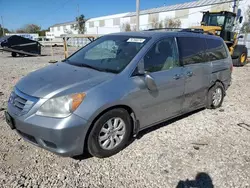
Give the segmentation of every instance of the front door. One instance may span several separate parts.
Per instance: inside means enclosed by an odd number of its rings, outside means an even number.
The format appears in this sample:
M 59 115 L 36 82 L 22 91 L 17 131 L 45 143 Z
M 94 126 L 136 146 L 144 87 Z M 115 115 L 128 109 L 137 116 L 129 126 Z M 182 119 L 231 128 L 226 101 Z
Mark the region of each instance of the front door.
M 151 90 L 147 88 L 145 81 L 143 82 L 145 87 L 141 87 L 141 89 L 137 91 L 132 95 L 137 96 L 135 102 L 138 108 L 140 108 L 141 113 L 140 122 L 141 128 L 161 121 L 168 118 L 172 117 L 181 112 L 182 108 L 182 104 L 184 100 L 184 78 L 183 74 L 185 69 L 179 64 L 179 60 L 176 41 L 174 37 L 165 38 L 155 43 L 152 48 L 148 51 L 143 59 L 144 63 L 144 68 L 149 74 L 153 79 L 153 81 L 156 86 L 156 90 Z M 133 78 L 136 83 L 140 83 L 139 79 L 140 80 L 144 80 L 145 76 L 136 76 Z

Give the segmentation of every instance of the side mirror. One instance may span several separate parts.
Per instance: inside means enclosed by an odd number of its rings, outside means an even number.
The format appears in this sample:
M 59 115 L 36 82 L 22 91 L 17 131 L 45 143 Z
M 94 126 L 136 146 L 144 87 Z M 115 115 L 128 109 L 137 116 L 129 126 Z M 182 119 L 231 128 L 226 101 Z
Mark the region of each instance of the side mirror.
M 157 87 L 153 77 L 152 77 L 150 73 L 145 71 L 144 66 L 144 61 L 143 59 L 138 63 L 137 68 L 138 75 L 144 76 L 144 80 L 147 87 L 150 91 L 156 91 L 157 89 Z
M 243 17 L 241 15 L 239 18 L 239 23 L 242 23 L 243 19 Z
M 151 91 L 156 91 L 157 89 L 157 87 L 153 77 L 147 72 L 145 72 L 145 81 L 147 88 Z
M 244 38 L 244 37 L 245 36 L 241 35 L 237 37 L 239 38 L 237 39 Z

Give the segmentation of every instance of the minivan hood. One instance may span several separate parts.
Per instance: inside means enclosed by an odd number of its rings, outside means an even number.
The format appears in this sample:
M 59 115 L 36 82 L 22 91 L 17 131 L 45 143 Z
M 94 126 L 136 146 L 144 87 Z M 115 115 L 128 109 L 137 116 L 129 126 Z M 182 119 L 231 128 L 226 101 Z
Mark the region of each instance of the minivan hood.
M 58 93 L 77 87 L 78 92 L 83 92 L 99 84 L 112 78 L 115 74 L 111 73 L 103 72 L 87 68 L 70 65 L 66 63 L 56 63 L 58 64 L 51 65 L 33 72 L 29 74 L 18 82 L 16 86 L 20 91 L 28 95 L 41 98 L 49 98 Z

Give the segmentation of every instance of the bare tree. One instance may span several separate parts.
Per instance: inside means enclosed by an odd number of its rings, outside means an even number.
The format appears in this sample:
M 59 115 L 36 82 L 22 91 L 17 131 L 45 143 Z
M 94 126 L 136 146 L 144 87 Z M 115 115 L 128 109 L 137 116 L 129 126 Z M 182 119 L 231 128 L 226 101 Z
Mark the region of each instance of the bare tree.
M 158 28 L 163 28 L 164 27 L 162 22 L 161 20 L 158 26 Z
M 165 27 L 174 28 L 180 28 L 181 27 L 181 23 L 180 19 L 167 18 L 166 17 L 164 21 Z
M 18 29 L 14 32 L 19 33 L 26 33 L 26 31 L 22 28 Z
M 161 21 L 156 20 L 158 19 L 153 18 L 151 24 L 151 28 L 154 29 L 163 28 L 164 26 L 163 27 L 163 22 Z
M 122 27 L 123 29 L 123 30 L 127 32 L 130 31 L 131 31 L 131 25 L 129 23 L 125 23 L 125 25 L 124 23 Z
M 154 29 L 158 28 L 159 26 L 158 20 L 156 18 L 152 18 L 151 23 L 151 28 Z
M 39 33 L 37 32 L 41 31 L 41 27 L 35 24 L 29 24 L 27 25 L 26 25 L 25 29 L 27 33 Z
M 16 30 L 17 33 L 39 33 L 41 31 L 41 27 L 35 24 L 29 24 L 25 25 L 25 26 L 21 28 Z

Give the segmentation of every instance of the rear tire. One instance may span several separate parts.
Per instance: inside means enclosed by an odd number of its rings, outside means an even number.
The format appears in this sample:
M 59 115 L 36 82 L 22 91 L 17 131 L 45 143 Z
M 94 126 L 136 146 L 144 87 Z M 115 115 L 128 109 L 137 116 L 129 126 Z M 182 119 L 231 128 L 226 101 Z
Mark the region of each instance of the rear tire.
M 225 91 L 224 87 L 221 83 L 217 82 L 216 81 L 215 85 L 210 88 L 207 95 L 207 108 L 210 109 L 214 109 L 219 108 L 222 104 L 224 99 L 225 93 Z
M 16 57 L 17 55 L 17 53 L 15 52 L 13 52 L 11 53 L 12 57 Z
M 237 45 L 235 48 L 232 58 L 233 58 L 233 65 L 238 67 L 243 66 L 245 65 L 247 61 L 248 51 L 245 45 Z
M 100 116 L 98 120 L 94 123 L 93 127 L 88 137 L 87 144 L 88 148 L 88 152 L 93 156 L 100 158 L 108 157 L 113 155 L 117 153 L 123 149 L 126 145 L 128 142 L 131 135 L 132 128 L 131 119 L 128 112 L 125 109 L 119 108 L 115 109 L 113 109 L 107 112 Z

